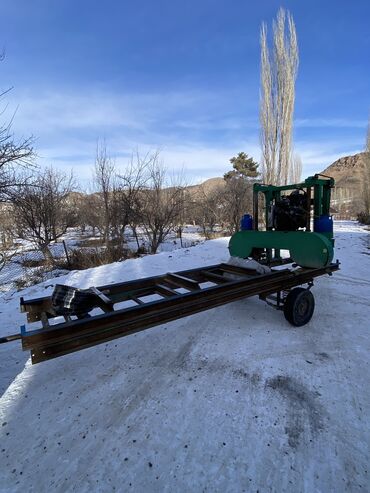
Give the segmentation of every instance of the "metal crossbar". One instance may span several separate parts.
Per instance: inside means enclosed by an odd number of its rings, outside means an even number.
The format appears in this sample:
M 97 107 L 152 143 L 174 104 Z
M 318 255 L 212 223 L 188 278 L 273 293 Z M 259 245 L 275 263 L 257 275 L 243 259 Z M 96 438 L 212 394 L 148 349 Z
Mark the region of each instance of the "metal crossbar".
M 111 303 L 112 311 L 82 319 L 74 320 L 69 317 L 64 322 L 46 326 L 35 330 L 23 330 L 21 336 L 23 349 L 31 351 L 32 363 L 37 363 L 134 333 L 164 323 L 231 302 L 239 299 L 256 295 L 265 295 L 312 282 L 313 278 L 326 274 L 330 274 L 339 268 L 339 264 L 332 264 L 328 267 L 317 269 L 288 269 L 272 270 L 271 273 L 261 275 L 252 269 L 247 269 L 226 264 L 219 264 L 211 266 L 130 281 L 96 288 L 99 294 L 103 293 L 105 301 Z M 21 300 L 21 310 L 26 313 L 31 326 L 33 322 L 55 318 L 50 296 L 31 300 Z M 115 304 L 129 300 L 135 301 L 135 306 L 121 309 L 114 309 Z M 143 297 L 156 294 L 162 297 L 154 301 L 144 301 Z M 233 274 L 232 279 L 227 274 Z

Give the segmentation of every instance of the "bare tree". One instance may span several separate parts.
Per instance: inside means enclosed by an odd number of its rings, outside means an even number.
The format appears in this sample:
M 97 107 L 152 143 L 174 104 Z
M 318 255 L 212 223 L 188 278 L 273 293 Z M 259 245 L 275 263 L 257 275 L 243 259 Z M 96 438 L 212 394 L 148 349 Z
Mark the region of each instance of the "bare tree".
M 183 234 L 185 226 L 187 223 L 192 204 L 191 203 L 191 196 L 189 190 L 187 189 L 188 185 L 184 185 L 182 182 L 181 191 L 182 195 L 181 200 L 182 206 L 177 217 L 177 220 L 174 229 L 176 231 L 177 237 L 180 241 L 181 248 L 184 246 L 183 239 Z
M 20 237 L 34 242 L 39 248 L 47 259 L 52 260 L 52 256 L 49 247 L 50 243 L 56 240 L 65 233 L 69 224 L 69 207 L 68 198 L 70 193 L 74 187 L 74 180 L 72 175 L 69 176 L 50 167 L 38 173 L 33 182 L 14 188 L 11 197 L 14 210 L 14 216 L 16 228 Z
M 141 198 L 148 179 L 147 172 L 148 168 L 154 157 L 148 153 L 142 157 L 137 150 L 132 155 L 127 167 L 118 176 L 118 182 L 117 197 L 119 202 L 120 218 L 121 225 L 120 230 L 122 241 L 124 237 L 125 228 L 130 225 L 137 242 L 138 248 L 140 247 L 138 239 L 137 230 L 138 223 L 140 219 L 140 210 Z
M 143 158 L 140 157 L 139 153 L 133 154 L 127 167 L 121 172 L 116 170 L 113 160 L 108 154 L 106 144 L 98 144 L 97 149 L 95 167 L 95 185 L 98 193 L 97 195 L 101 200 L 100 210 L 103 226 L 102 230 L 104 241 L 108 247 L 111 241 L 110 240 L 124 242 L 124 235 L 125 229 L 131 222 L 133 218 L 133 213 L 138 197 L 139 191 L 143 188 L 144 176 L 144 171 L 147 164 L 148 154 Z
M 13 187 L 20 185 L 26 182 L 26 177 L 24 170 L 30 167 L 34 168 L 33 157 L 34 159 L 34 151 L 32 145 L 32 138 L 16 140 L 11 132 L 11 124 L 0 127 L 0 201 L 8 201 Z
M 292 130 L 295 95 L 295 83 L 298 66 L 298 47 L 295 26 L 292 16 L 281 8 L 277 15 L 277 19 L 273 23 L 273 45 L 271 53 L 268 46 L 267 33 L 267 25 L 263 23 L 261 29 L 261 90 L 260 113 L 263 180 L 274 185 L 287 184 L 289 177 L 289 170 L 291 166 L 292 154 Z M 286 18 L 289 26 L 286 30 Z
M 92 234 L 94 237 L 97 231 L 102 238 L 104 235 L 104 205 L 100 194 L 95 192 L 96 193 L 85 193 L 73 198 L 73 206 L 75 213 L 75 225 L 80 228 L 82 233 L 85 233 L 87 227 L 92 228 Z
M 230 234 L 239 231 L 240 227 L 240 221 L 243 215 L 244 214 L 252 211 L 252 183 L 242 178 L 233 177 L 226 180 L 223 198 L 223 218 L 228 227 Z
M 141 194 L 140 205 L 137 211 L 139 222 L 143 228 L 146 237 L 150 245 L 151 253 L 156 253 L 159 247 L 165 240 L 173 229 L 177 222 L 180 213 L 183 207 L 183 199 L 184 197 L 182 184 L 167 182 L 166 171 L 163 165 L 159 160 L 159 153 L 157 152 L 152 157 L 148 166 L 148 176 L 147 187 Z
M 72 226 L 74 227 L 78 227 L 81 229 L 81 233 L 84 233 L 88 224 L 87 219 L 87 207 L 85 206 L 87 201 L 86 199 L 87 197 L 84 193 L 76 192 L 71 194 L 69 198 L 69 202 L 71 206 L 71 214 L 70 214 Z
M 14 229 L 13 208 L 10 202 L 4 202 L 0 204 L 0 239 L 1 249 L 5 250 L 9 249 L 12 245 L 15 239 L 14 234 Z
M 252 186 L 260 174 L 258 170 L 259 165 L 253 159 L 243 152 L 239 152 L 238 155 L 229 160 L 234 169 L 224 174 L 225 186 L 223 196 L 223 221 L 227 224 L 230 234 L 239 230 L 241 217 L 247 212 L 251 212 L 252 206 Z
M 8 201 L 12 188 L 20 184 L 24 183 L 26 176 L 24 172 L 27 168 L 35 166 L 33 161 L 35 154 L 33 147 L 33 137 L 16 139 L 12 132 L 13 116 L 8 123 L 0 124 L 0 201 Z M 3 98 L 12 88 L 10 88 L 0 93 L 0 102 Z M 0 62 L 4 60 L 5 54 L 0 52 Z M 6 104 L 0 114 L 0 116 L 4 115 L 6 108 Z M 23 171 L 20 177 L 19 170 Z
M 192 212 L 195 223 L 201 226 L 205 237 L 209 239 L 215 231 L 216 225 L 221 223 L 223 219 L 224 195 L 224 187 L 220 186 L 207 190 L 201 185 L 192 204 Z
M 101 211 L 102 209 L 103 233 L 103 238 L 107 245 L 108 245 L 110 239 L 112 220 L 112 193 L 115 183 L 115 167 L 113 161 L 109 155 L 108 155 L 106 143 L 97 143 L 95 166 L 95 174 L 94 179 L 97 190 L 102 202 Z
M 302 171 L 302 162 L 301 158 L 298 154 L 294 154 L 293 158 L 289 172 L 289 181 L 292 183 L 298 183 L 301 181 Z

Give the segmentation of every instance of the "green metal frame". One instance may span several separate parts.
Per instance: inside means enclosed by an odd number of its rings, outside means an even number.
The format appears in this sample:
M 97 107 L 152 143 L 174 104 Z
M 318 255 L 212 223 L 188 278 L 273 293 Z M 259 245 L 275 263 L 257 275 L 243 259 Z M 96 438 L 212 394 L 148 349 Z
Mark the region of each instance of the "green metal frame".
M 298 189 L 306 189 L 309 209 L 311 212 L 311 199 L 313 199 L 314 218 L 329 214 L 331 194 L 331 190 L 335 183 L 333 178 L 317 174 L 311 177 L 308 177 L 305 181 L 300 183 L 281 186 L 266 185 L 256 183 L 253 187 L 253 207 L 254 229 L 258 230 L 259 215 L 258 212 L 258 193 L 263 193 L 265 197 L 265 210 L 266 230 L 270 230 L 273 228 L 268 226 L 268 219 L 269 209 L 275 201 L 281 199 L 281 192 Z M 311 215 L 309 215 L 306 227 L 306 231 L 311 231 L 311 222 L 310 224 Z
M 329 215 L 330 209 L 331 190 L 335 183 L 333 178 L 317 174 L 307 178 L 304 182 L 281 186 L 277 186 L 254 183 L 253 192 L 253 231 L 240 231 L 231 238 L 229 245 L 229 250 L 231 255 L 245 258 L 251 256 L 253 248 L 264 248 L 266 255 L 266 262 L 271 263 L 281 259 L 280 249 L 289 249 L 291 256 L 296 263 L 304 267 L 318 267 L 327 265 L 332 261 L 334 241 L 332 232 L 321 233 L 313 232 L 311 221 L 324 215 Z M 309 213 L 304 231 L 287 232 L 283 231 L 274 231 L 270 218 L 273 205 L 281 198 L 282 192 L 303 188 L 307 194 L 307 209 Z M 265 221 L 266 231 L 259 231 L 259 193 L 264 194 Z

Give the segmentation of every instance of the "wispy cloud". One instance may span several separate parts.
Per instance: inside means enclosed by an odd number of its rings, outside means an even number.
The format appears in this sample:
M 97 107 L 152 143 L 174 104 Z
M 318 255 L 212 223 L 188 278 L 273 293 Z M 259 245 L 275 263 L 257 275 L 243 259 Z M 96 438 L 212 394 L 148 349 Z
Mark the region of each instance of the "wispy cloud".
M 305 119 L 299 118 L 295 120 L 295 126 L 298 128 L 354 128 L 366 128 L 367 124 L 367 120 L 359 120 L 344 118 L 307 118 Z
M 116 160 L 118 166 L 125 166 L 133 149 L 144 151 L 161 148 L 163 161 L 171 170 L 185 168 L 187 177 L 192 184 L 213 176 L 220 176 L 228 169 L 230 157 L 243 150 L 259 161 L 260 157 L 258 120 L 252 116 L 253 112 L 232 102 L 231 96 L 222 92 L 183 91 L 117 94 L 102 90 L 91 90 L 84 92 L 61 92 L 11 94 L 10 106 L 19 105 L 14 122 L 15 133 L 23 135 L 35 134 L 40 165 L 51 164 L 64 169 L 73 169 L 76 175 L 83 183 L 87 183 L 91 175 L 98 138 L 105 138 L 111 154 Z M 329 127 L 366 128 L 366 122 L 341 119 L 299 119 L 295 122 L 297 138 L 294 149 L 302 156 L 304 175 L 321 171 L 335 160 L 346 153 L 351 154 L 361 149 L 361 143 L 354 141 L 350 131 L 336 140 L 333 132 L 329 133 Z M 315 129 L 327 128 L 331 140 L 322 141 L 322 130 L 304 141 L 302 136 L 308 127 Z
M 259 153 L 256 139 L 252 136 L 248 139 L 242 138 L 248 131 L 256 134 L 257 126 L 255 121 L 230 113 L 225 116 L 224 103 L 228 95 L 203 92 L 134 93 L 127 95 L 111 94 L 93 91 L 89 94 L 79 94 L 56 92 L 39 95 L 17 95 L 19 106 L 14 124 L 15 133 L 26 135 L 33 133 L 37 138 L 38 153 L 41 164 L 51 162 L 58 166 L 78 168 L 78 175 L 85 178 L 90 174 L 98 138 L 106 138 L 111 153 L 121 165 L 135 148 L 144 150 L 158 148 L 162 149 L 162 155 L 168 166 L 176 168 L 184 166 L 199 179 L 224 172 L 229 165 L 228 161 L 232 155 L 248 146 L 248 153 L 255 152 L 257 157 Z
M 339 158 L 348 155 L 352 155 L 361 152 L 361 146 L 354 142 L 349 138 L 341 144 L 334 140 L 330 140 L 323 142 L 298 141 L 295 145 L 295 152 L 299 154 L 302 160 L 303 166 L 303 176 L 307 176 L 322 171 Z
M 229 96 L 225 93 L 214 93 L 198 91 L 175 91 L 151 93 L 132 93 L 114 94 L 103 91 L 88 91 L 84 93 L 50 92 L 43 94 L 11 94 L 13 105 L 18 105 L 18 112 L 16 125 L 23 130 L 27 128 L 34 128 L 40 132 L 56 131 L 61 128 L 78 129 L 109 129 L 113 127 L 140 130 L 145 130 L 159 122 L 166 122 L 181 128 L 225 128 L 234 129 L 242 126 L 239 115 L 234 118 L 230 117 L 224 117 L 224 101 Z M 213 118 L 216 113 L 218 118 Z
M 258 130 L 259 123 L 256 119 L 246 118 L 240 118 L 239 116 L 234 118 L 233 117 L 221 118 L 217 120 L 213 118 L 207 117 L 190 119 L 186 120 L 179 119 L 174 121 L 174 125 L 180 128 L 206 131 L 211 130 L 221 130 L 238 131 L 248 129 Z

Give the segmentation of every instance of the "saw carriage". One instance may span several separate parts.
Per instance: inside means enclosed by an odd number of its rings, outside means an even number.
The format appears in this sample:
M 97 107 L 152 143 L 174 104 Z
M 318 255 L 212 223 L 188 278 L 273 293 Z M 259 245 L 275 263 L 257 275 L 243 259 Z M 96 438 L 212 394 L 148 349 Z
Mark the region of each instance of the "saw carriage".
M 1 343 L 21 338 L 22 349 L 30 351 L 33 364 L 80 350 L 247 297 L 256 296 L 284 313 L 286 320 L 294 326 L 302 326 L 309 322 L 313 314 L 315 304 L 311 288 L 316 277 L 332 273 L 339 269 L 339 262 L 332 263 L 334 252 L 333 223 L 330 214 L 330 194 L 335 182 L 332 178 L 316 175 L 298 184 L 278 186 L 255 184 L 253 191 L 253 216 L 245 215 L 241 222 L 241 230 L 231 237 L 229 244 L 231 259 L 240 261 L 224 263 L 97 287 L 92 287 L 85 290 L 57 284 L 52 295 L 40 298 L 26 300 L 21 297 L 20 308 L 27 316 L 27 324 L 23 325 L 19 334 L 2 338 Z M 261 208 L 265 212 L 259 221 Z

